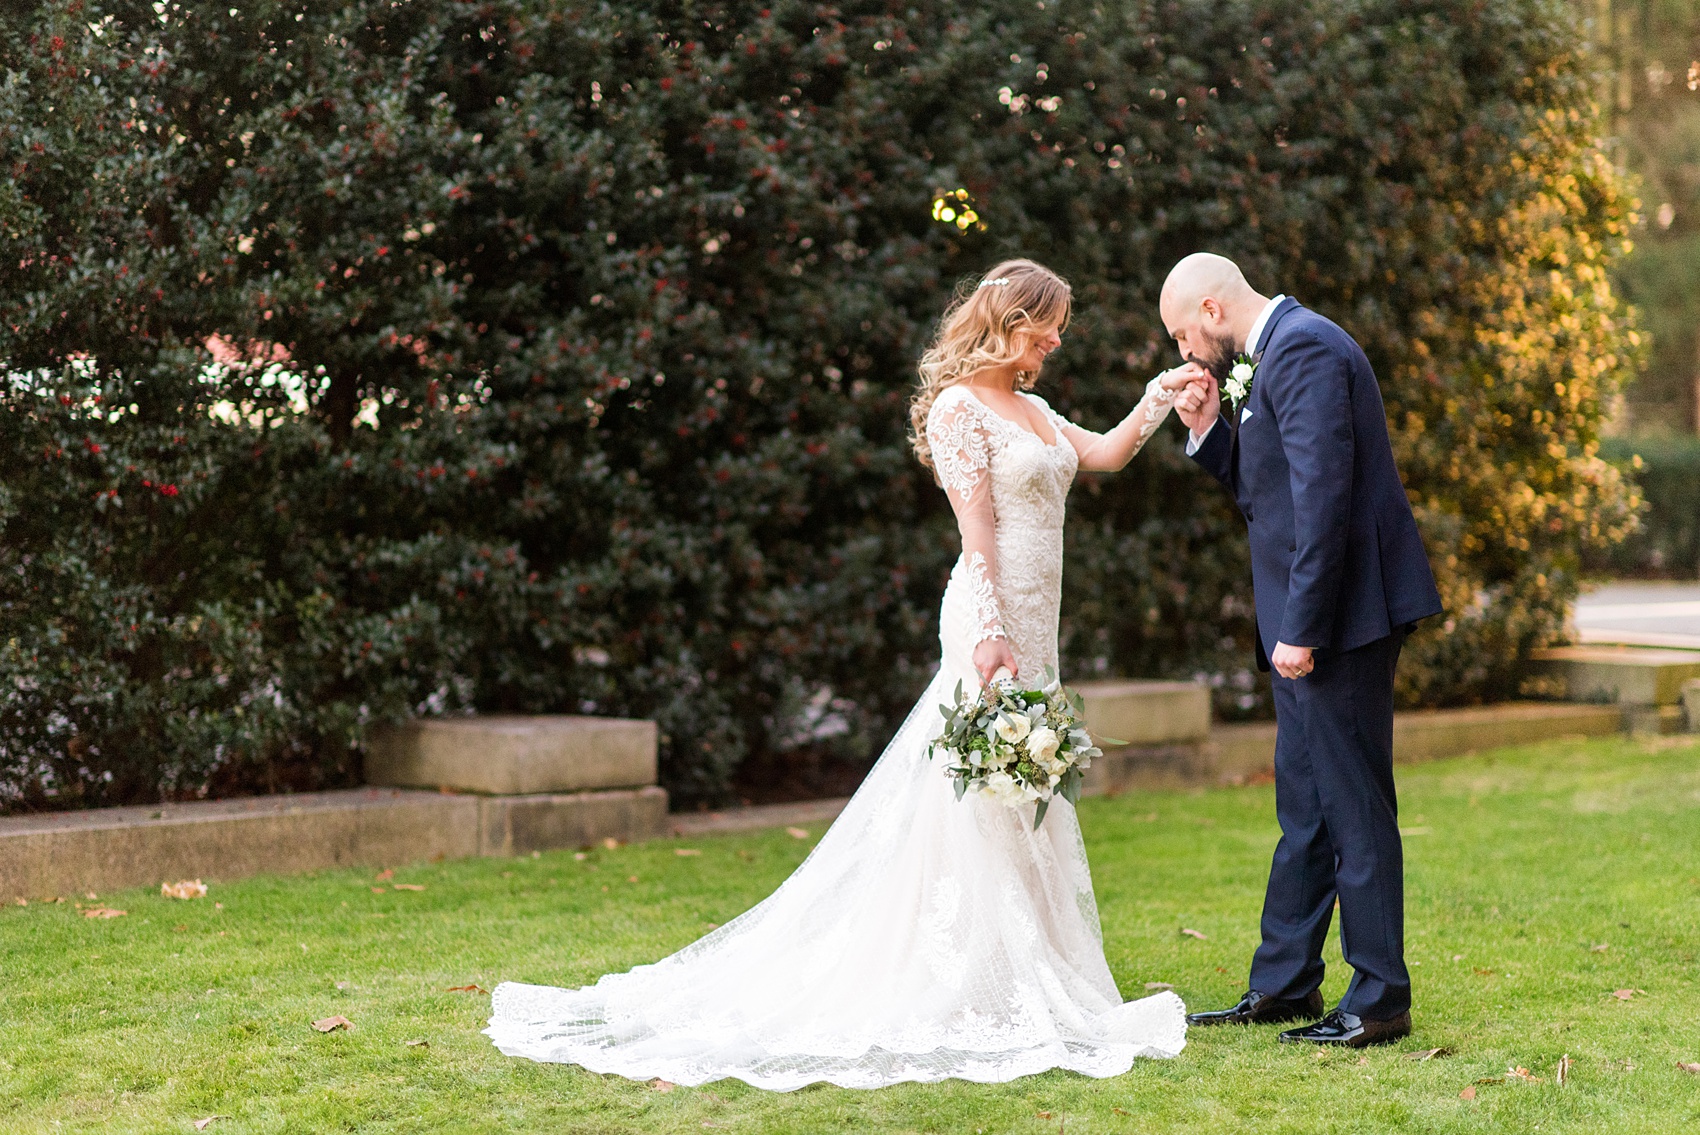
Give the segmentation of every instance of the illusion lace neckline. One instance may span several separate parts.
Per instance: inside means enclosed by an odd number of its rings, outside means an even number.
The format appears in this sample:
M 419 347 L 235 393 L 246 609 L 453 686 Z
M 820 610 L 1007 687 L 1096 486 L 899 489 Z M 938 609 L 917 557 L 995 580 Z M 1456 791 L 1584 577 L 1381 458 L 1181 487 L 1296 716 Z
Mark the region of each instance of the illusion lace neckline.
M 981 400 L 969 384 L 963 383 L 958 387 L 964 391 L 964 396 L 970 400 L 987 415 L 1018 433 L 1031 437 L 1047 448 L 1052 449 L 1060 447 L 1065 439 L 1054 423 L 1048 423 L 1053 432 L 1053 440 L 1048 442 L 1035 430 L 1006 417 Z M 1025 391 L 1021 396 L 1031 398 Z

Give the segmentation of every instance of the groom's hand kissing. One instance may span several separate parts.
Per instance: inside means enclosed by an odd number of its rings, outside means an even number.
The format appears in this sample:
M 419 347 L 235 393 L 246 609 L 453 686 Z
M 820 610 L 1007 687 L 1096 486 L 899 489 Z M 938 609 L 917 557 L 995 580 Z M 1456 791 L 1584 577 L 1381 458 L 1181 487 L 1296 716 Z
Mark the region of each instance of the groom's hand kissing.
M 1170 373 L 1186 374 L 1188 381 L 1177 397 L 1175 411 L 1195 439 L 1201 439 L 1218 417 L 1220 406 L 1220 396 L 1216 379 L 1210 372 L 1195 362 L 1188 362 L 1185 367 Z

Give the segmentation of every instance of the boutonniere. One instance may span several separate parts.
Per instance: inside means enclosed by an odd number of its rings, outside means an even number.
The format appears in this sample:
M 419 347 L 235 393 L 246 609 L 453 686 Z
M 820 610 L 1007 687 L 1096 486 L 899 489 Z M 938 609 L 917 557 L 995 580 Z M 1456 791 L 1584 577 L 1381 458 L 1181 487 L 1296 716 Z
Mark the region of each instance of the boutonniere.
M 1259 359 L 1243 352 L 1236 356 L 1232 364 L 1227 381 L 1223 384 L 1223 390 L 1227 394 L 1236 411 L 1250 393 Z

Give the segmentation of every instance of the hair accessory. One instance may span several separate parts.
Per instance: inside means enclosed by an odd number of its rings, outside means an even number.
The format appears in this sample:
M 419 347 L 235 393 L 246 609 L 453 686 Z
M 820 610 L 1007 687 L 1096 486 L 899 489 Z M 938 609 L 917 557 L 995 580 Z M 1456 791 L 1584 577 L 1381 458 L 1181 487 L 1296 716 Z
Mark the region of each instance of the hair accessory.
M 1009 278 L 1004 277 L 993 279 L 988 279 L 981 281 L 978 287 L 999 286 L 1007 286 L 1010 282 Z

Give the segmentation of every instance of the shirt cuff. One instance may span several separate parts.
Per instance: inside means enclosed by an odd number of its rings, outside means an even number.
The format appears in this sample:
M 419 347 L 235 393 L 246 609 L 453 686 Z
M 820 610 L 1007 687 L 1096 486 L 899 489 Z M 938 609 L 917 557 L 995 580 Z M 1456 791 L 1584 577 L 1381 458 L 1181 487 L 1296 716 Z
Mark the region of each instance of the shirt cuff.
M 1185 455 L 1189 457 L 1194 456 L 1219 423 L 1220 416 L 1214 419 L 1203 435 L 1195 436 L 1190 433 L 1185 449 Z

